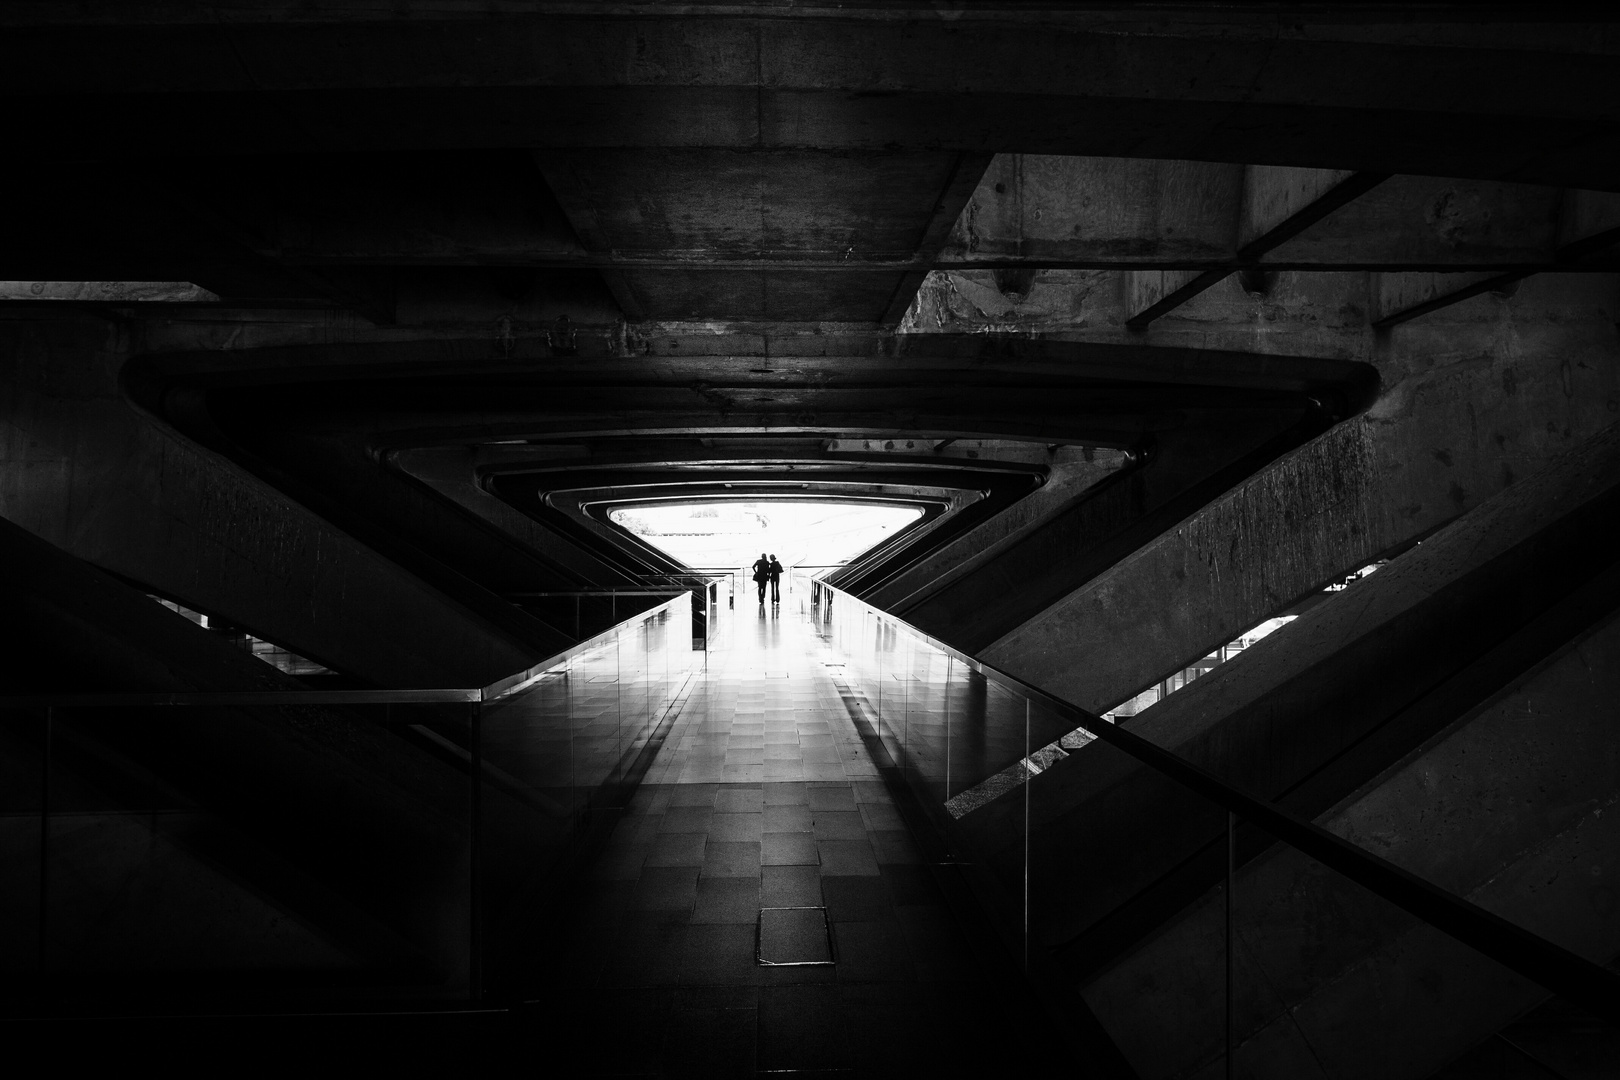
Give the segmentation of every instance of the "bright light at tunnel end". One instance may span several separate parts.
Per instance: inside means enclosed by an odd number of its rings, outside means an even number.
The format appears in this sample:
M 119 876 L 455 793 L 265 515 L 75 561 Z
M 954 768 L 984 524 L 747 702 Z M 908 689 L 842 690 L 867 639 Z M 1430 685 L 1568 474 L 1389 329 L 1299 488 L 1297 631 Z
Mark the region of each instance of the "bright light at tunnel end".
M 824 500 L 736 499 L 651 504 L 610 510 L 608 518 L 688 566 L 698 568 L 730 569 L 747 567 L 763 553 L 775 555 L 786 567 L 841 566 L 912 524 L 924 514 L 921 506 Z

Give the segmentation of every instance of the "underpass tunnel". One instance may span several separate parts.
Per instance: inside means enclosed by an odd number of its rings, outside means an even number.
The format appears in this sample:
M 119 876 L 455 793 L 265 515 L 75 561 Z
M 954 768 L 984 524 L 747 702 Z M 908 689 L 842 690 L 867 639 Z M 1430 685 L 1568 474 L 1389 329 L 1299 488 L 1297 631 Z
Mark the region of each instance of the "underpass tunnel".
M 1613 18 L 1525 4 L 1219 6 L 939 2 L 225 5 L 205 17 L 170 4 L 93 2 L 0 8 L 12 209 L 0 256 L 0 567 L 9 604 L 0 715 L 0 1025 L 56 1059 L 238 1061 L 245 1046 L 286 1067 L 328 1042 L 356 1064 L 468 1070 L 485 1048 L 574 1073 L 620 1076 L 906 1075 L 1607 1077 L 1617 1072 L 1615 631 L 1620 325 L 1619 37 Z M 780 604 L 751 579 L 762 552 L 783 562 Z

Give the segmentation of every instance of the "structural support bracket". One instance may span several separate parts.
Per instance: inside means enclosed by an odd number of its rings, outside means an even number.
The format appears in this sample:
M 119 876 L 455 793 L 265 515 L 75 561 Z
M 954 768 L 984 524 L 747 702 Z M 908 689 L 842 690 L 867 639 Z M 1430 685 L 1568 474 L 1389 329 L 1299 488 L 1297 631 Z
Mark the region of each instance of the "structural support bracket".
M 1411 305 L 1398 308 L 1375 319 L 1372 324 L 1374 329 L 1383 330 L 1484 293 L 1503 289 L 1538 272 L 1533 270 L 1517 270 L 1483 277 Z M 1553 265 L 1548 270 L 1555 271 L 1608 248 L 1620 241 L 1620 227 L 1614 227 L 1559 247 L 1553 254 Z
M 1390 174 L 1377 172 L 1354 172 L 1336 183 L 1322 194 L 1239 246 L 1232 266 L 1198 273 L 1127 319 L 1126 328 L 1140 331 L 1148 328 L 1152 321 L 1168 313 L 1232 274 L 1258 264 L 1261 257 L 1389 178 Z

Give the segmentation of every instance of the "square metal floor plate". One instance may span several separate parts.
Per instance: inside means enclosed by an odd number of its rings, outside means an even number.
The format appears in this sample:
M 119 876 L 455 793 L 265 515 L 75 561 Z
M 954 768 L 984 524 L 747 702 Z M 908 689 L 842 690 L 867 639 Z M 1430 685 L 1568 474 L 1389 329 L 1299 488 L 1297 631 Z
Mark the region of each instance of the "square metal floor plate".
M 760 910 L 757 940 L 757 963 L 762 966 L 830 966 L 834 963 L 825 907 L 767 907 Z

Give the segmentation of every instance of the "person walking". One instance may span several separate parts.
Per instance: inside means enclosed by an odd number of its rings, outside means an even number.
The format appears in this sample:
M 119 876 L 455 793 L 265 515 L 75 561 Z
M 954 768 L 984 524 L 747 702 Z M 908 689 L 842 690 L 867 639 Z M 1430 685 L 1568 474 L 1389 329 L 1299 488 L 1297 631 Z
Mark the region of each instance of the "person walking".
M 768 568 L 768 573 L 771 589 L 771 599 L 773 604 L 780 604 L 780 579 L 784 569 L 773 553 L 770 557 Z
M 770 577 L 770 562 L 765 553 L 762 553 L 760 557 L 753 565 L 753 578 L 758 588 L 758 601 L 761 607 L 764 607 L 767 583 Z

